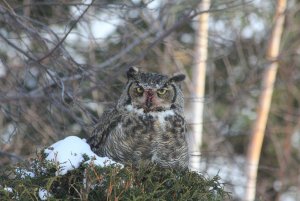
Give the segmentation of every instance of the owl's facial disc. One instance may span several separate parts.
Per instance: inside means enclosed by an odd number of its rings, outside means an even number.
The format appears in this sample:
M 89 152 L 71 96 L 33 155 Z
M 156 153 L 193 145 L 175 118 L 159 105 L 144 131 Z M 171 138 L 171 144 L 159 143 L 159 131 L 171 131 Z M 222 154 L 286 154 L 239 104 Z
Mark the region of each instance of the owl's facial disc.
M 170 109 L 170 102 L 171 102 L 165 95 L 169 93 L 168 89 L 164 89 L 158 88 L 159 89 L 153 88 L 146 88 L 142 90 L 142 92 L 139 97 L 137 97 L 134 99 L 132 104 L 136 106 L 137 108 L 141 108 L 143 109 L 145 113 L 152 112 L 157 112 L 166 110 Z
M 182 93 L 180 87 L 180 83 L 185 79 L 185 75 L 181 74 L 178 74 L 171 77 L 157 73 L 153 73 L 141 72 L 136 68 L 130 68 L 127 73 L 128 82 L 126 88 L 127 89 L 126 94 L 122 95 L 119 102 L 121 106 L 127 105 L 143 113 L 158 112 L 170 110 L 178 108 L 179 109 L 183 108 L 183 98 Z

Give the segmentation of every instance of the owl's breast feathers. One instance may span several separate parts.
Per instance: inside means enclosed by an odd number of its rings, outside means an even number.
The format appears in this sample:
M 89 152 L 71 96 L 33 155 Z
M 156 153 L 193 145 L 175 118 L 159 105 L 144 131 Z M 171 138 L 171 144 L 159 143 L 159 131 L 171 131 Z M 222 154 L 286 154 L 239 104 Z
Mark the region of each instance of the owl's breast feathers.
M 177 167 L 186 168 L 188 163 L 188 156 L 187 145 L 185 137 L 185 121 L 183 117 L 172 110 L 168 110 L 159 112 L 152 112 L 144 113 L 143 109 L 138 109 L 134 108 L 130 105 L 127 105 L 123 111 L 118 111 L 115 109 L 105 113 L 102 117 L 102 121 L 97 125 L 92 137 L 88 141 L 95 152 L 100 155 L 110 157 L 117 161 L 125 163 L 137 163 L 141 161 L 151 161 L 165 167 Z

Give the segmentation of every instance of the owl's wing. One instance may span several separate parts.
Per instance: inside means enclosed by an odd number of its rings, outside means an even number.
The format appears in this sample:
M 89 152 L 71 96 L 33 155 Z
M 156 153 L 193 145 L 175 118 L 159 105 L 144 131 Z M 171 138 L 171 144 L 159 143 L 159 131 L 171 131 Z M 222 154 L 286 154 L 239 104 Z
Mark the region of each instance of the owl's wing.
M 99 123 L 97 123 L 92 134 L 92 135 L 87 141 L 90 145 L 93 150 L 96 150 L 105 142 L 111 131 L 112 130 L 117 126 L 121 119 L 121 115 L 120 112 L 116 111 L 118 110 L 114 108 L 112 109 L 106 110 L 102 115 L 99 120 Z

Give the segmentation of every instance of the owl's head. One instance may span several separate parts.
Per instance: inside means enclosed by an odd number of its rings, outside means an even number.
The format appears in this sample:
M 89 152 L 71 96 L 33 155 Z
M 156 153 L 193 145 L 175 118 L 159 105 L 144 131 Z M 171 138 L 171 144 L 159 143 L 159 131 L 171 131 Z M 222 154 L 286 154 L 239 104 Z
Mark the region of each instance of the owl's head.
M 128 81 L 124 91 L 118 103 L 118 107 L 122 107 L 131 106 L 136 109 L 143 109 L 144 113 L 165 111 L 170 109 L 175 110 L 183 111 L 184 100 L 182 92 L 180 88 L 180 82 L 185 79 L 185 75 L 181 74 L 175 75 L 171 77 L 164 75 L 156 73 L 144 72 L 140 72 L 136 67 L 131 67 L 127 72 Z

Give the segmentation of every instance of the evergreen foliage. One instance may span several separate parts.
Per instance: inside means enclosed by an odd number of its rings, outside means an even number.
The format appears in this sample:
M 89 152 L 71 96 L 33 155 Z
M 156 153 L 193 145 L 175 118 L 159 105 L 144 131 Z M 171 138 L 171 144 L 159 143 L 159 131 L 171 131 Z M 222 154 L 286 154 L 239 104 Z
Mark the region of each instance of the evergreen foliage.
M 122 167 L 116 164 L 100 167 L 93 164 L 84 164 L 83 162 L 79 168 L 68 172 L 66 175 L 57 175 L 56 173 L 59 167 L 54 164 L 43 159 L 43 157 L 38 157 L 39 159 L 32 160 L 29 168 L 25 163 L 12 167 L 7 167 L 1 171 L 0 180 L 0 194 L 1 200 L 40 200 L 39 193 L 43 188 L 49 193 L 47 199 L 48 200 L 126 200 L 130 201 L 135 200 L 192 200 L 219 201 L 229 199 L 230 197 L 228 192 L 224 191 L 224 186 L 220 184 L 219 177 L 217 176 L 208 179 L 201 175 L 194 172 L 177 170 L 159 167 L 155 165 L 141 165 L 138 167 Z

